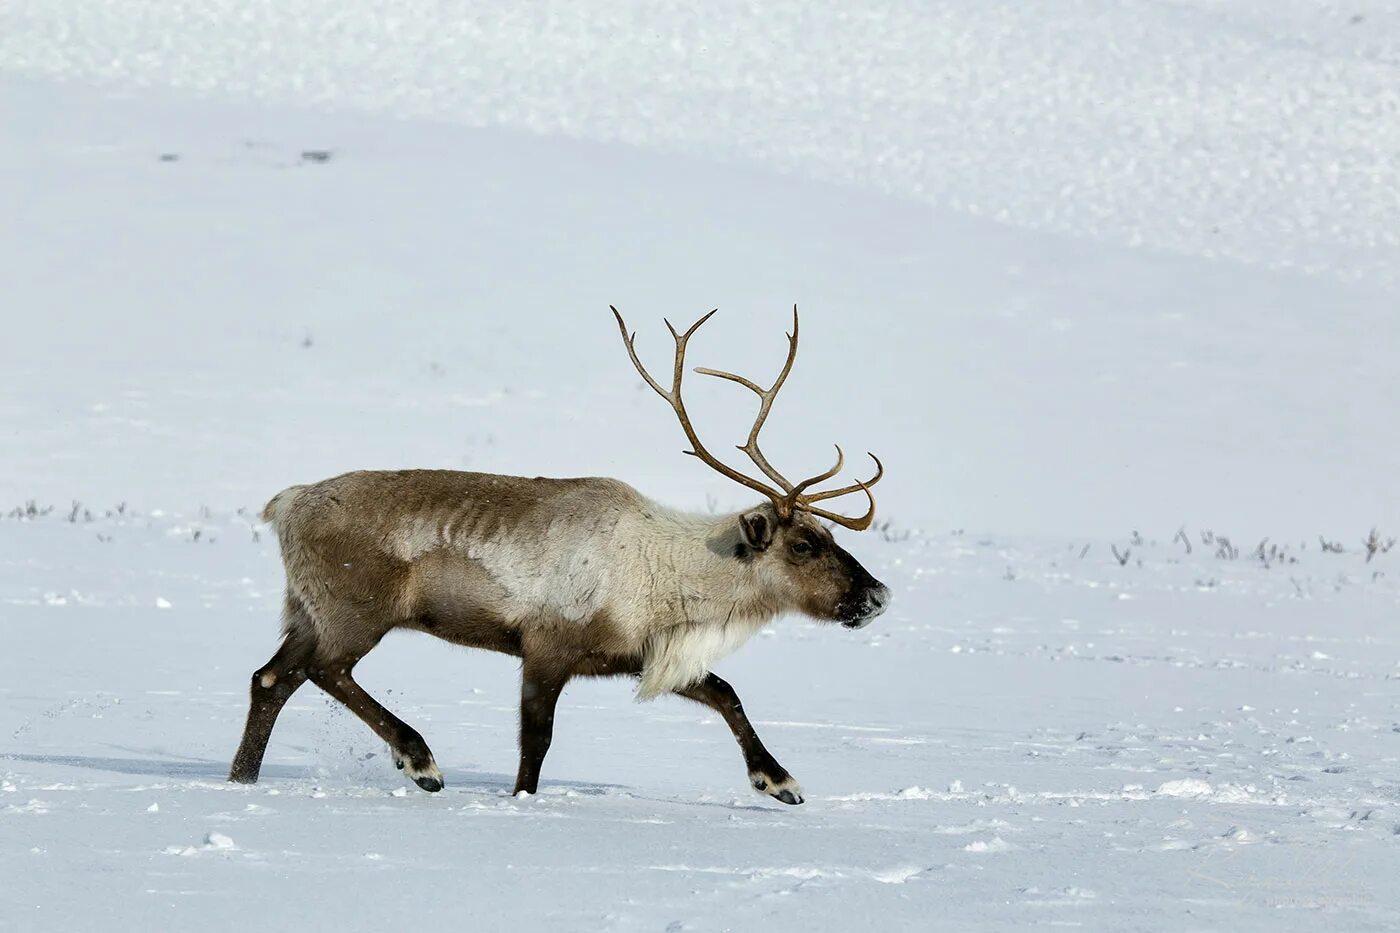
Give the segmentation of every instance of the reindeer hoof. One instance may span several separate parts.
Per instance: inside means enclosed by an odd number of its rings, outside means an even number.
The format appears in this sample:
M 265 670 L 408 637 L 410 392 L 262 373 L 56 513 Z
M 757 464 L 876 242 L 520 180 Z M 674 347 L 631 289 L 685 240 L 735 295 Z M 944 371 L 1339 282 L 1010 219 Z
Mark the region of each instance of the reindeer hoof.
M 798 805 L 804 802 L 801 788 L 799 783 L 789 775 L 785 773 L 781 779 L 776 779 L 762 772 L 750 772 L 751 784 L 755 789 L 789 805 Z
M 425 791 L 432 793 L 440 791 L 445 785 L 442 773 L 430 755 L 425 764 L 418 764 L 411 758 L 402 756 L 395 752 L 394 757 L 396 766 L 419 787 Z

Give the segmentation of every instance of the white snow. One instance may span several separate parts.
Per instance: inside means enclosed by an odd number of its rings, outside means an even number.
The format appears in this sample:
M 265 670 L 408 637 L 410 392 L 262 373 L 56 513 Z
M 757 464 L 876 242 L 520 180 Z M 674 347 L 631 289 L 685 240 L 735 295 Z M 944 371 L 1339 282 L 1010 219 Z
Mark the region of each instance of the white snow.
M 1399 534 L 1400 286 L 1400 4 L 1383 0 L 1077 0 L 1049 6 L 1012 2 L 509 5 L 310 0 L 8 0 L 0 10 L 0 335 L 0 930 L 504 928 L 518 930 L 920 929 L 1393 930 L 1400 921 L 1398 549 L 1367 554 L 1363 538 Z M 787 619 L 720 663 L 768 746 L 804 786 L 800 808 L 750 793 L 739 752 L 717 716 L 672 697 L 638 706 L 624 682 L 575 682 L 566 690 L 539 794 L 513 799 L 517 685 L 512 662 L 408 635 L 390 638 L 357 669 L 364 686 L 425 735 L 446 775 L 442 794 L 421 794 L 359 720 L 307 686 L 282 715 L 258 786 L 223 782 L 244 721 L 248 679 L 275 647 L 282 570 L 258 509 L 279 488 L 360 467 L 432 466 L 547 475 L 615 475 L 668 504 L 705 511 L 747 504 L 745 493 L 685 458 L 674 418 L 631 372 L 606 305 L 626 311 L 647 361 L 666 356 L 664 326 L 722 308 L 694 346 L 695 363 L 762 375 L 778 365 L 792 301 L 803 308 L 802 354 L 766 434 L 776 462 L 825 466 L 833 440 L 883 457 L 879 528 L 840 537 L 895 593 L 889 613 L 859 633 Z M 697 383 L 691 408 L 708 436 L 740 442 L 752 411 L 745 393 Z
M 1215 791 L 1208 782 L 1198 779 L 1187 778 L 1178 780 L 1165 782 L 1158 787 L 1156 793 L 1162 796 L 1192 798 L 1209 796 Z

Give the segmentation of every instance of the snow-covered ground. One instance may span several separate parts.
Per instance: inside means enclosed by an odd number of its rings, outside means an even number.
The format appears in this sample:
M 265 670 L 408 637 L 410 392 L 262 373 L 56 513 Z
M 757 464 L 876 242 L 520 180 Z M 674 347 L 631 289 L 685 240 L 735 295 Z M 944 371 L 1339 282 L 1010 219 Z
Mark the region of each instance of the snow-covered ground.
M 676 5 L 530 4 L 493 17 L 441 3 L 209 2 L 11 0 L 0 14 L 0 503 L 0 930 L 366 928 L 432 924 L 535 930 L 896 929 L 1391 930 L 1399 923 L 1400 547 L 1368 557 L 1361 539 L 1400 533 L 1398 367 L 1400 3 L 1074 1 L 1045 10 L 1008 2 L 726 5 L 700 17 Z M 448 787 L 431 797 L 406 784 L 364 725 L 307 687 L 281 718 L 259 786 L 222 783 L 246 710 L 246 678 L 273 650 L 282 576 L 274 543 L 252 516 L 278 488 L 359 467 L 422 466 L 623 478 L 657 499 L 699 510 L 745 505 L 744 493 L 683 457 L 675 420 L 629 369 L 606 304 L 626 312 L 649 361 L 667 354 L 662 325 L 722 308 L 692 350 L 696 363 L 762 374 L 778 365 L 790 303 L 803 305 L 803 354 L 767 432 L 779 462 L 825 466 L 832 441 L 884 458 L 880 530 L 842 539 L 896 594 L 889 614 L 859 633 L 787 619 L 722 664 L 771 750 L 805 785 L 807 804 L 789 809 L 752 793 L 725 725 L 680 699 L 637 705 L 622 682 L 570 685 L 538 798 L 513 799 L 515 665 L 413 636 L 392 637 L 359 667 L 364 685 L 428 737 Z M 692 402 L 708 437 L 741 439 L 750 399 L 716 383 Z

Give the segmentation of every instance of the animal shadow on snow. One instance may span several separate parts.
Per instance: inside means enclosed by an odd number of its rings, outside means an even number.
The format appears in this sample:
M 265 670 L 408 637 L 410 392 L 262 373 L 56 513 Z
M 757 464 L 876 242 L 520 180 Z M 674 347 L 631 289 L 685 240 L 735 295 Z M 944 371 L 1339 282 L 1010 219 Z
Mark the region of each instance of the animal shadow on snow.
M 98 757 L 94 756 L 0 753 L 0 760 L 70 767 L 114 773 L 180 780 L 224 782 L 228 773 L 229 763 L 223 760 L 158 757 Z M 514 781 L 514 776 L 487 772 L 463 772 L 448 769 L 446 775 L 448 789 L 467 790 L 480 793 L 508 792 Z M 308 766 L 266 764 L 262 769 L 260 786 L 279 781 L 325 780 Z M 546 786 L 559 787 L 582 795 L 601 796 L 616 790 L 629 790 L 621 785 L 582 781 L 552 780 Z M 394 783 L 387 774 L 384 783 Z M 140 753 L 139 749 L 122 749 Z

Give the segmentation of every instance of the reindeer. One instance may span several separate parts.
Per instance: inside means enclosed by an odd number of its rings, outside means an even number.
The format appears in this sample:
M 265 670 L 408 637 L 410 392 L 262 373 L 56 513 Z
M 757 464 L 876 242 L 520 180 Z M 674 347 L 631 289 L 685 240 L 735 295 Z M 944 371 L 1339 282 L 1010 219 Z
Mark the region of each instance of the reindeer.
M 352 677 L 354 667 L 392 629 L 418 630 L 456 644 L 513 655 L 522 661 L 517 794 L 536 793 L 559 695 L 570 678 L 625 675 L 638 678 L 639 700 L 672 692 L 711 708 L 723 718 L 740 745 L 752 787 L 787 804 L 803 803 L 801 787 L 760 741 L 734 689 L 708 669 L 781 613 L 794 612 L 860 629 L 885 610 L 890 592 L 841 547 L 819 518 L 858 532 L 871 526 L 876 505 L 870 489 L 884 474 L 879 458 L 873 478 L 820 492 L 812 488 L 837 476 L 845 463 L 839 447 L 833 468 L 793 484 L 760 452 L 758 436 L 795 360 L 799 340 L 796 306 L 787 360 L 774 383 L 765 389 L 740 375 L 698 367 L 695 372 L 735 382 L 759 395 L 760 405 L 743 450 L 768 483 L 732 469 L 704 448 L 691 422 L 681 394 L 687 343 L 714 310 L 682 333 L 666 322 L 675 344 L 671 386 L 665 389 L 642 365 L 621 314 L 612 307 L 630 359 L 647 384 L 673 408 L 691 448 L 685 452 L 768 500 L 744 512 L 714 516 L 676 511 L 654 502 L 623 482 L 606 478 L 532 478 L 442 470 L 360 471 L 281 491 L 268 503 L 262 515 L 277 531 L 287 578 L 281 647 L 252 677 L 250 711 L 228 780 L 255 783 L 276 718 L 293 693 L 308 679 L 363 720 L 390 748 L 395 764 L 425 792 L 441 791 L 444 777 L 423 737 L 370 696 Z M 826 511 L 816 503 L 863 492 L 868 510 L 856 519 Z

